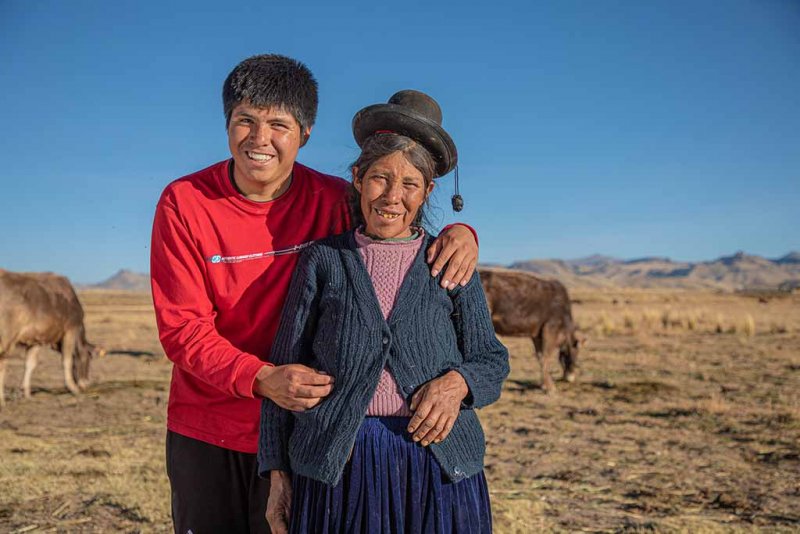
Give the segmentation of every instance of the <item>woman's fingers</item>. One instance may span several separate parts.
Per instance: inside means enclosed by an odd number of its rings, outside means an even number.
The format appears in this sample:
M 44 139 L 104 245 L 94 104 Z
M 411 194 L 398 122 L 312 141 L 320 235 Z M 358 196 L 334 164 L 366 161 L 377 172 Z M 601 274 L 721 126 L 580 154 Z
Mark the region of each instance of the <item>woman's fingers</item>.
M 423 446 L 427 446 L 434 441 L 437 436 L 444 430 L 446 422 L 447 416 L 441 413 L 436 417 L 432 414 L 426 419 L 426 423 L 430 422 L 430 426 L 426 429 L 426 425 L 423 423 L 415 435 L 415 440 L 418 440 Z
M 283 516 L 267 514 L 267 520 L 272 534 L 288 534 L 288 524 Z
M 415 392 L 411 399 L 410 408 L 412 411 L 416 411 L 418 405 L 424 393 L 427 389 L 427 384 Z
M 411 419 L 407 428 L 409 433 L 414 434 L 427 417 L 432 408 L 432 403 L 424 398 L 416 407 L 411 409 L 415 412 Z M 424 397 L 424 394 L 419 397 Z
M 266 514 L 266 518 L 269 525 L 270 529 L 273 534 L 283 534 L 288 532 L 288 523 L 289 511 L 288 506 L 284 503 L 285 499 L 281 496 L 278 496 L 276 500 L 270 495 L 268 502 Z
M 431 410 L 418 426 L 417 430 L 413 433 L 412 438 L 415 442 L 420 442 L 425 441 L 427 436 L 436 426 L 441 414 L 440 410 Z
M 438 443 L 445 439 L 453 428 L 461 405 L 460 400 L 463 396 L 447 394 L 448 387 L 442 385 L 451 381 L 452 377 L 448 374 L 443 377 L 437 378 L 424 385 L 411 398 L 411 410 L 415 412 L 408 424 L 408 430 L 413 440 L 426 447 L 432 443 Z M 459 377 L 463 383 L 463 378 Z
M 449 434 L 452 429 L 455 422 L 456 417 L 447 417 L 444 426 L 443 430 L 439 434 L 439 435 L 434 437 L 432 443 L 441 443 Z
M 270 472 L 270 490 L 267 502 L 266 511 L 266 518 L 272 533 L 277 534 L 283 534 L 288 532 L 288 524 L 291 502 L 292 488 L 290 479 L 288 473 L 277 471 Z
M 419 389 L 412 397 L 410 406 L 414 414 L 411 418 L 407 429 L 415 442 L 419 442 L 424 446 L 444 440 L 449 434 L 458 416 L 461 401 L 465 395 L 460 389 L 467 389 L 466 384 L 462 376 L 456 372 L 452 372 L 431 381 Z M 452 383 L 457 379 L 461 386 L 454 395 Z

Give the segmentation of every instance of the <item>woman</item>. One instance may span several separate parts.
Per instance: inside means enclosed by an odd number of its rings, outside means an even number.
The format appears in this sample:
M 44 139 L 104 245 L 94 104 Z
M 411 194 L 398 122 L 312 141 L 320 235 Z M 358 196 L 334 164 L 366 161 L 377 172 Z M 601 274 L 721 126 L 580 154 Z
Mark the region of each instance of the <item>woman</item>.
M 441 111 L 433 98 L 415 91 L 400 91 L 387 103 L 366 107 L 355 116 L 352 129 L 363 152 L 353 166 L 353 218 L 360 224 L 356 230 L 315 243 L 303 252 L 289 292 L 271 357 L 275 364 L 302 362 L 335 377 L 334 391 L 316 407 L 302 413 L 287 412 L 268 400 L 263 403 L 259 460 L 261 476 L 270 473 L 271 484 L 267 516 L 274 531 L 312 532 L 491 532 L 491 513 L 483 465 L 485 438 L 474 410 L 497 400 L 508 369 L 508 353 L 495 337 L 479 278 L 475 274 L 466 285 L 447 291 L 427 271 L 423 256 L 432 239 L 420 225 L 424 206 L 434 186 L 432 179 L 450 172 L 457 161 L 456 145 L 441 126 Z

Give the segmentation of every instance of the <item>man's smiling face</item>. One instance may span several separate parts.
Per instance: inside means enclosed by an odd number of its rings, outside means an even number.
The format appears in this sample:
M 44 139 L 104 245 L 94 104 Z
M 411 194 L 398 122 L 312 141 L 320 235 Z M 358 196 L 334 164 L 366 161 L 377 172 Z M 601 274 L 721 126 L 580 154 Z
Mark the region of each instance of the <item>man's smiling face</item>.
M 299 150 L 310 133 L 310 129 L 303 130 L 292 114 L 280 108 L 257 108 L 246 102 L 242 102 L 233 109 L 228 127 L 229 148 L 234 160 L 234 179 L 238 188 L 247 197 L 256 200 L 269 200 L 276 198 L 288 188 L 290 175 Z

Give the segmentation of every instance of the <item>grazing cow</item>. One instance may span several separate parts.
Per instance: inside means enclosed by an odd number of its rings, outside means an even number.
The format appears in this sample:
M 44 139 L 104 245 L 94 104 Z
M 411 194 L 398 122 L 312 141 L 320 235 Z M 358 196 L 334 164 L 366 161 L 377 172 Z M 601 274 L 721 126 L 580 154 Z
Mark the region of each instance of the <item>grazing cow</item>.
M 542 374 L 542 388 L 548 392 L 555 392 L 555 385 L 550 375 L 550 364 L 558 353 L 566 382 L 574 382 L 579 349 L 584 340 L 576 335 L 576 326 L 572 318 L 570 300 L 566 289 L 559 281 L 541 279 L 528 272 L 506 269 L 480 267 L 479 272 L 496 332 L 501 335 L 514 336 L 530 336 L 533 341 L 536 355 L 540 363 Z
M 42 347 L 50 347 L 61 352 L 65 384 L 68 390 L 75 394 L 88 386 L 90 358 L 101 351 L 86 341 L 83 319 L 83 309 L 71 284 L 65 277 L 50 273 L 16 273 L 0 270 L 0 408 L 4 405 L 4 381 L 7 356 L 17 345 L 27 349 L 23 384 L 24 396 L 30 398 L 30 383 L 31 375 L 38 362 L 39 353 Z

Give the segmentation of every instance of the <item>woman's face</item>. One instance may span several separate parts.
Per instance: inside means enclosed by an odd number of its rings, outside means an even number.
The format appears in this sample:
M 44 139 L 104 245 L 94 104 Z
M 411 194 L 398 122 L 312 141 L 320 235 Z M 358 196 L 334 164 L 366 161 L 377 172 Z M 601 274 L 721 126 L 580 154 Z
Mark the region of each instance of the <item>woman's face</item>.
M 434 187 L 433 181 L 426 186 L 422 173 L 408 161 L 403 153 L 398 151 L 377 160 L 368 169 L 361 179 L 354 177 L 354 186 L 361 196 L 360 206 L 366 227 L 366 233 L 382 239 L 407 237 L 411 235 L 411 225 L 415 219 L 419 210 Z M 354 169 L 354 174 L 358 175 L 358 169 Z

